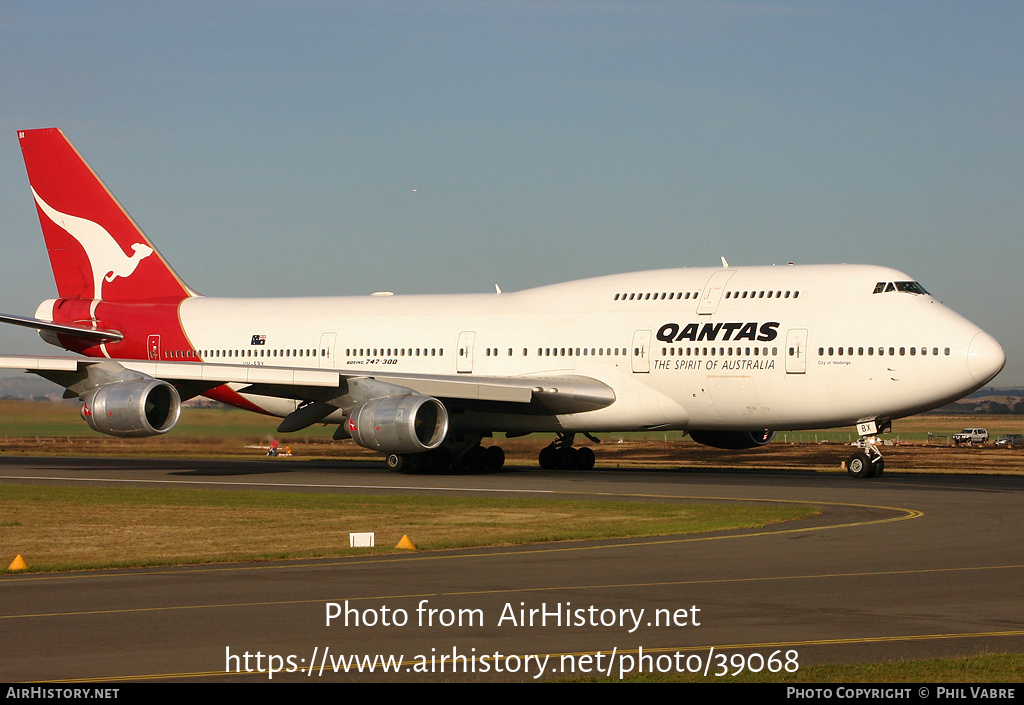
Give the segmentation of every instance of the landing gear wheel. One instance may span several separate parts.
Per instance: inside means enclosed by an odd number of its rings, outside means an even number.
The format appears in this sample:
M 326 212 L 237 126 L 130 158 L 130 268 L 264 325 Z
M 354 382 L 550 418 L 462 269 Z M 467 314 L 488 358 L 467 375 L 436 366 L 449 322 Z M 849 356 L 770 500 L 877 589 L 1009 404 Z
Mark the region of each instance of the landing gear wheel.
M 577 466 L 577 456 L 578 450 L 572 446 L 569 446 L 558 449 L 558 468 L 564 470 L 574 470 Z
M 540 451 L 539 462 L 541 468 L 547 470 L 591 470 L 595 463 L 595 456 L 592 449 L 585 447 L 577 448 L 573 447 L 574 433 L 559 433 L 556 440 Z M 589 434 L 584 434 L 587 438 L 596 443 L 601 441 Z
M 884 458 L 877 458 L 873 464 L 873 472 L 871 476 L 872 478 L 876 478 L 882 475 L 884 471 Z
M 578 470 L 585 471 L 592 470 L 595 464 L 596 459 L 593 450 L 588 447 L 582 447 L 578 449 L 576 457 L 576 469 Z
M 389 471 L 406 474 L 414 474 L 426 470 L 429 466 L 429 461 L 424 454 L 389 454 L 386 458 L 386 465 Z
M 436 448 L 425 455 L 429 458 L 429 472 L 434 473 L 443 473 L 448 471 L 451 465 L 451 453 L 445 448 Z
M 847 463 L 847 470 L 850 475 L 855 478 L 868 478 L 874 476 L 874 469 L 870 460 L 867 454 L 861 451 L 857 451 L 848 458 Z
M 486 466 L 486 453 L 484 448 L 478 445 L 475 445 L 456 457 L 451 463 L 451 471 L 456 474 L 476 474 L 484 471 Z
M 498 446 L 490 446 L 486 448 L 485 463 L 486 469 L 489 471 L 498 471 L 503 467 L 505 460 L 505 454 L 502 448 Z
M 405 472 L 409 474 L 417 474 L 425 470 L 426 463 L 426 459 L 422 454 L 416 453 L 418 454 L 410 454 L 403 456 L 405 460 Z
M 870 432 L 875 431 L 887 432 L 892 426 L 887 422 L 881 424 L 864 422 L 858 425 L 858 431 L 866 432 L 856 442 L 850 443 L 856 450 L 845 463 L 850 476 L 860 479 L 878 478 L 883 472 L 885 464 L 883 456 L 879 449 L 881 442 L 877 436 Z
M 557 468 L 558 464 L 558 452 L 554 445 L 549 445 L 541 450 L 539 456 L 539 464 L 542 469 L 549 470 L 553 470 Z

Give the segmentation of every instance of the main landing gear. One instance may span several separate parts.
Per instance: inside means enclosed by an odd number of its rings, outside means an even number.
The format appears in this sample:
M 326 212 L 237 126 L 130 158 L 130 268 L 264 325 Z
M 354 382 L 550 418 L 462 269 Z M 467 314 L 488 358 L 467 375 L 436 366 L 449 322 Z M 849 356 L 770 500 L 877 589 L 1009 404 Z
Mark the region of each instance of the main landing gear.
M 503 467 L 506 455 L 500 446 L 480 446 L 478 437 L 467 442 L 451 446 L 445 445 L 427 452 L 411 454 L 389 454 L 386 459 L 387 468 L 394 472 L 413 474 L 423 474 L 452 472 L 459 473 L 472 473 L 495 472 Z
M 559 469 L 566 470 L 592 470 L 595 463 L 595 453 L 588 447 L 573 448 L 575 433 L 558 433 L 555 441 L 540 451 L 539 462 L 541 468 L 547 470 Z M 592 436 L 586 434 L 589 439 L 596 441 Z
M 448 473 L 473 473 L 496 472 L 505 465 L 505 453 L 500 446 L 493 445 L 485 447 L 480 445 L 481 436 L 476 434 L 452 442 L 430 451 L 411 454 L 390 454 L 385 458 L 388 469 L 394 472 L 413 474 Z M 595 454 L 590 447 L 573 447 L 575 433 L 558 433 L 555 441 L 541 450 L 539 456 L 540 467 L 547 470 L 592 470 L 595 464 Z M 597 444 L 598 439 L 589 434 L 583 434 Z

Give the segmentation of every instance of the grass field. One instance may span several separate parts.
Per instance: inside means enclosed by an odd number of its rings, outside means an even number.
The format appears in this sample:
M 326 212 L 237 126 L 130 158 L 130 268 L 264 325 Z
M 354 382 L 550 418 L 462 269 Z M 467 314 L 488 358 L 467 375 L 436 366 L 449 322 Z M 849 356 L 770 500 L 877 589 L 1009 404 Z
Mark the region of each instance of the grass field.
M 0 483 L 0 547 L 12 556 L 20 553 L 33 571 L 337 556 L 368 551 L 349 548 L 349 532 L 375 531 L 379 547 L 376 552 L 391 550 L 405 534 L 421 549 L 433 550 L 494 545 L 516 545 L 540 542 L 680 534 L 760 526 L 818 514 L 812 507 L 586 501 L 319 494 L 254 491 L 221 491 L 168 489 L 25 486 Z

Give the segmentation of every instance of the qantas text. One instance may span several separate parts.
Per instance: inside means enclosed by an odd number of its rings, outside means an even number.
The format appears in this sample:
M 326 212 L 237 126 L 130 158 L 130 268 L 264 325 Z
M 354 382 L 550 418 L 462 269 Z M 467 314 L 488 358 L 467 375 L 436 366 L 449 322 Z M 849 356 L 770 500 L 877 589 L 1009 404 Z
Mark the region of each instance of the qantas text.
M 659 328 L 657 335 L 658 340 L 668 343 L 679 342 L 685 340 L 696 342 L 703 341 L 736 341 L 743 340 L 768 342 L 776 339 L 779 322 L 767 322 L 759 324 L 755 322 L 721 322 L 719 323 L 689 323 L 683 326 L 677 323 L 666 323 Z

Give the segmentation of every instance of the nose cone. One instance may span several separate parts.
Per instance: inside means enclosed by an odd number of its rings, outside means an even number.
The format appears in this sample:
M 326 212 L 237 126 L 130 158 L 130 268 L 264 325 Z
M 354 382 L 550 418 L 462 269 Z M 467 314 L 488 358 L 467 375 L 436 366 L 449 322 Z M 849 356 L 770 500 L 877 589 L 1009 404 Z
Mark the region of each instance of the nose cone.
M 976 383 L 983 384 L 993 378 L 1003 367 L 1005 363 L 1005 354 L 999 343 L 990 335 L 984 332 L 979 332 L 973 338 L 968 349 L 968 368 Z

